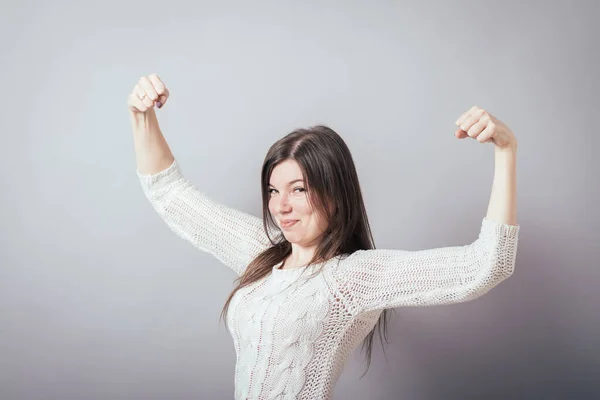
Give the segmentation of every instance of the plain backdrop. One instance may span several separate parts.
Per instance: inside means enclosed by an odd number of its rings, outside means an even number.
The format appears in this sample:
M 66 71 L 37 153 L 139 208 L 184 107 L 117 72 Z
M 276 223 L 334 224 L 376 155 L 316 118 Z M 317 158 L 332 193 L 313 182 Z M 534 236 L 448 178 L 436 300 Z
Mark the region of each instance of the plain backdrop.
M 171 99 L 158 113 L 161 127 L 187 178 L 217 201 L 260 216 L 260 168 L 269 145 L 295 128 L 326 124 L 338 132 L 350 147 L 356 164 L 377 247 L 413 250 L 467 244 L 475 240 L 487 208 L 494 170 L 493 145 L 454 138 L 455 120 L 473 105 L 484 108 L 511 127 L 518 139 L 518 221 L 521 228 L 515 275 L 476 301 L 448 306 L 395 309 L 384 354 L 376 334 L 372 364 L 365 378 L 364 352 L 355 351 L 335 389 L 334 399 L 589 399 L 600 396 L 599 185 L 599 4 L 592 1 L 368 1 L 237 2 L 213 1 L 13 1 L 2 1 L 0 18 L 0 398 L 4 400 L 232 399 L 235 356 L 231 339 L 218 315 L 233 286 L 235 273 L 174 235 L 145 200 L 137 178 L 130 124 L 126 107 L 127 96 L 141 76 L 157 72 L 171 90 Z

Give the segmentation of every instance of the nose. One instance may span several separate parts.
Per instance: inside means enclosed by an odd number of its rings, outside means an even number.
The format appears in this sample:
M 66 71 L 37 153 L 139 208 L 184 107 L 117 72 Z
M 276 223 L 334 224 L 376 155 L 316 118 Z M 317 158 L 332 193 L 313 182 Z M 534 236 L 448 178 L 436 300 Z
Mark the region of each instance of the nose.
M 285 213 L 291 211 L 291 205 L 289 201 L 289 195 L 286 193 L 280 195 L 278 201 L 277 206 L 279 214 L 280 213 Z

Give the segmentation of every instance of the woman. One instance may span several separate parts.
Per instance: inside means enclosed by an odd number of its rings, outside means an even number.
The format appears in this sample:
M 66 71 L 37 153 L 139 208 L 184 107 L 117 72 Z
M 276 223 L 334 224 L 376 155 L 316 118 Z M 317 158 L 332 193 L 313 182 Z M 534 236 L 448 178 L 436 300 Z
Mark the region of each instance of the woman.
M 348 357 L 362 340 L 367 347 L 369 362 L 375 325 L 386 321 L 388 311 L 396 307 L 449 304 L 467 301 L 482 295 L 513 273 L 519 228 L 516 222 L 516 138 L 507 127 L 484 110 L 474 106 L 457 120 L 456 138 L 470 138 L 495 144 L 496 169 L 488 212 L 482 223 L 478 239 L 469 245 L 416 251 L 375 250 L 354 164 L 346 143 L 332 130 L 323 126 L 296 130 L 276 142 L 268 151 L 262 169 L 263 218 L 257 218 L 215 202 L 185 179 L 160 130 L 154 108 L 161 108 L 169 98 L 169 91 L 156 74 L 140 78 L 128 98 L 137 162 L 137 172 L 147 198 L 171 229 L 198 248 L 213 255 L 238 275 L 237 286 L 227 300 L 223 312 L 236 349 L 235 396 L 239 399 L 329 399 Z

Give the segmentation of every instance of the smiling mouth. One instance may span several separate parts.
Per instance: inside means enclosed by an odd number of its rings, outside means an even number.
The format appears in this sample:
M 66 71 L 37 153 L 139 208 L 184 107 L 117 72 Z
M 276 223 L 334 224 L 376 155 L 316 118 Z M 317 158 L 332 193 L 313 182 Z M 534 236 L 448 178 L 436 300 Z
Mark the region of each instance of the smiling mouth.
M 281 228 L 286 229 L 290 228 L 291 227 L 297 223 L 299 221 L 291 221 L 289 222 L 281 223 Z

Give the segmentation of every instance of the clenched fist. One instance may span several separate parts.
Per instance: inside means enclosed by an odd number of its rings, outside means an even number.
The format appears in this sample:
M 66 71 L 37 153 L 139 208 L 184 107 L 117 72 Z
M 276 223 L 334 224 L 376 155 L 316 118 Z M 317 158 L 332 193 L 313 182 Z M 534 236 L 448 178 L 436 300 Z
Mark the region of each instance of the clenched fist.
M 455 123 L 458 127 L 455 133 L 455 137 L 462 139 L 469 137 L 475 139 L 481 143 L 492 142 L 499 148 L 516 148 L 516 139 L 514 134 L 507 125 L 493 116 L 488 111 L 476 106 L 474 106 L 464 113 Z
M 131 112 L 138 113 L 144 113 L 156 105 L 159 109 L 165 104 L 169 96 L 169 91 L 159 77 L 155 74 L 141 77 L 131 93 L 128 97 L 128 108 Z

